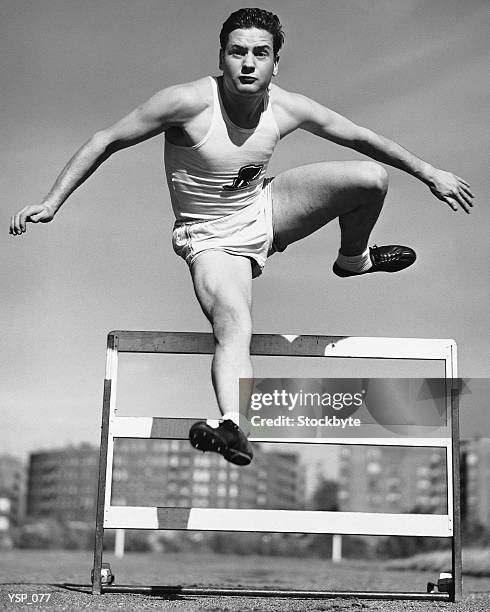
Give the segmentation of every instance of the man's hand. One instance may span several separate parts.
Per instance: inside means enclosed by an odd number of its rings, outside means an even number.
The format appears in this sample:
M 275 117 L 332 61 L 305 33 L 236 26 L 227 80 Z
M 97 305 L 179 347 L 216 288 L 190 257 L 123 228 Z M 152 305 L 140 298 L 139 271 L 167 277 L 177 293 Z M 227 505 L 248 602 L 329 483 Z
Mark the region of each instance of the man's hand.
M 26 231 L 26 222 L 39 223 L 37 222 L 45 223 L 49 222 L 54 218 L 54 214 L 51 208 L 46 204 L 35 205 L 27 206 L 22 209 L 15 215 L 11 217 L 10 234 L 16 235 L 20 235 Z
M 461 178 L 449 172 L 434 169 L 428 182 L 429 188 L 436 197 L 446 203 L 456 212 L 460 206 L 466 213 L 470 213 L 473 206 L 472 201 L 474 197 L 469 184 Z

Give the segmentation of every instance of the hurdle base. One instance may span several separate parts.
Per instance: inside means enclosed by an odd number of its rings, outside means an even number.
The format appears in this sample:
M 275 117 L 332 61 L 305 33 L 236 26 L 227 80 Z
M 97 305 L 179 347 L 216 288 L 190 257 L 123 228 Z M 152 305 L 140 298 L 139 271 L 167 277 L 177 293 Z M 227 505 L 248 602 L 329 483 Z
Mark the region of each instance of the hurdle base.
M 126 585 L 114 585 L 112 586 L 102 586 L 101 593 L 133 593 L 151 595 L 212 596 L 235 596 L 258 597 L 294 598 L 301 599 L 348 598 L 394 600 L 400 599 L 417 600 L 427 600 L 452 601 L 449 593 L 398 592 L 368 591 L 293 590 L 230 588 L 217 588 L 174 586 L 148 586 Z

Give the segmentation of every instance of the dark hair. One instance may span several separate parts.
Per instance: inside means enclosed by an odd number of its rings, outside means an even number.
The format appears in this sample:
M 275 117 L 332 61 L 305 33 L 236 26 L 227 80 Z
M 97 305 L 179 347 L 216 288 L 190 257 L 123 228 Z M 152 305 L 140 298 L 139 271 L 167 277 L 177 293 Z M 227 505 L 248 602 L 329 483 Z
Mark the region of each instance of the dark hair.
M 224 23 L 220 33 L 220 46 L 224 50 L 228 41 L 229 33 L 236 29 L 241 29 L 256 28 L 268 31 L 273 37 L 273 47 L 274 55 L 277 55 L 284 41 L 284 35 L 281 24 L 278 17 L 274 14 L 268 11 L 257 8 L 242 8 L 232 13 Z

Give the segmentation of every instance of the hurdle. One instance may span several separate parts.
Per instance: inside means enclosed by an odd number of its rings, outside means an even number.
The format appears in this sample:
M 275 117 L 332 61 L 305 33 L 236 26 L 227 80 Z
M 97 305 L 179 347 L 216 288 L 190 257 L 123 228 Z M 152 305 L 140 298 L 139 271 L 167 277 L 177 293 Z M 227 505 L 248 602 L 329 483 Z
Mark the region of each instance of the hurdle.
M 252 356 L 306 357 L 414 360 L 436 360 L 444 362 L 444 370 L 447 383 L 446 408 L 449 435 L 432 438 L 343 438 L 259 439 L 260 442 L 343 444 L 402 446 L 443 448 L 446 452 L 447 478 L 447 514 L 405 514 L 293 510 L 111 506 L 114 441 L 118 438 L 131 438 L 187 440 L 189 428 L 196 419 L 177 417 L 145 417 L 117 416 L 116 396 L 119 353 L 174 354 L 190 354 L 213 355 L 215 346 L 212 333 L 192 332 L 113 331 L 108 334 L 106 372 L 104 384 L 92 591 L 96 595 L 113 592 L 125 592 L 157 594 L 314 598 L 351 597 L 375 599 L 400 599 L 458 601 L 462 595 L 462 580 L 459 465 L 459 395 L 456 375 L 457 353 L 455 341 L 443 339 L 261 334 L 252 335 L 250 351 Z M 254 589 L 248 588 L 207 588 L 184 586 L 111 585 L 102 580 L 103 546 L 104 529 L 129 529 L 309 533 L 443 537 L 451 539 L 452 561 L 452 581 L 446 592 L 406 592 Z

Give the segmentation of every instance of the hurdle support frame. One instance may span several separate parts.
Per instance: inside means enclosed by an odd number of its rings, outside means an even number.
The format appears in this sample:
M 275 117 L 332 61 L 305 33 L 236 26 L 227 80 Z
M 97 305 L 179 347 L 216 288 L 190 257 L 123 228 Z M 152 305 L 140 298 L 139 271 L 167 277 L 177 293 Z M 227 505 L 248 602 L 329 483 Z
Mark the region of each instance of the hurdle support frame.
M 453 340 L 417 338 L 395 338 L 301 335 L 257 334 L 252 335 L 250 355 L 384 359 L 437 360 L 444 361 L 444 370 L 450 391 L 446 400 L 446 409 L 450 425 L 450 436 L 435 438 L 380 438 L 256 439 L 261 442 L 278 442 L 437 447 L 446 449 L 448 505 L 447 514 L 388 514 L 345 512 L 194 508 L 170 508 L 111 506 L 114 438 L 187 439 L 189 427 L 196 419 L 169 417 L 116 417 L 117 366 L 119 353 L 176 354 L 213 354 L 215 346 L 213 334 L 199 332 L 113 331 L 108 334 L 106 373 L 104 384 L 92 589 L 92 593 L 125 592 L 157 594 L 204 595 L 228 595 L 311 598 L 352 597 L 378 599 L 402 599 L 460 601 L 462 593 L 461 535 L 459 461 L 459 398 L 456 345 Z M 103 537 L 106 528 L 199 530 L 206 531 L 240 531 L 298 533 L 322 533 L 360 535 L 402 535 L 452 538 L 452 586 L 449 593 L 332 591 L 210 588 L 175 586 L 106 585 L 102 583 Z M 309 529 L 303 529 L 305 521 Z

